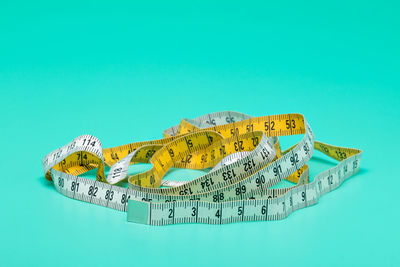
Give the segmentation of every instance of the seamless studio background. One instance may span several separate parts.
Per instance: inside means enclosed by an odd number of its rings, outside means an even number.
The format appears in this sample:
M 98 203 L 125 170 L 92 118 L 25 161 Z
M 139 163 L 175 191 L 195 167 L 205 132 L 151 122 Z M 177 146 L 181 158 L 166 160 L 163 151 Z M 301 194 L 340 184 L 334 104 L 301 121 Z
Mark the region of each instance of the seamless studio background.
M 119 265 L 212 266 L 278 266 L 400 266 L 398 249 L 399 231 L 398 198 L 399 178 L 397 170 L 399 144 L 396 139 L 400 128 L 399 58 L 399 4 L 395 1 L 249 1 L 243 2 L 221 1 L 33 1 L 1 1 L 0 6 L 0 91 L 1 195 L 2 203 L 0 259 L 4 266 L 65 266 L 78 265 L 115 266 Z M 53 186 L 44 179 L 41 161 L 46 154 L 82 134 L 94 134 L 107 147 L 138 141 L 161 138 L 163 129 L 179 123 L 181 118 L 192 118 L 208 113 L 223 110 L 234 110 L 257 116 L 297 112 L 305 115 L 316 135 L 316 139 L 330 144 L 359 148 L 364 152 L 359 174 L 351 178 L 338 189 L 322 198 L 317 205 L 295 212 L 285 220 L 272 222 L 255 222 L 216 226 L 191 224 L 156 227 L 127 223 L 125 213 L 69 199 L 56 192 Z M 312 176 L 332 165 L 311 161 Z M 179 177 L 194 178 L 199 172 L 183 171 L 171 174 Z

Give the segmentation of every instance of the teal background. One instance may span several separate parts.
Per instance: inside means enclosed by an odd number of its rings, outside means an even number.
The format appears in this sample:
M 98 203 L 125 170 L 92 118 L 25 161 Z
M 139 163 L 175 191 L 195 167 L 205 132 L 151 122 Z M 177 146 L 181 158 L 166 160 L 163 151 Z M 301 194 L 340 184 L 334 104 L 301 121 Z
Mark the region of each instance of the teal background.
M 399 204 L 398 143 L 400 94 L 399 63 L 399 5 L 397 1 L 248 1 L 242 2 L 222 1 L 140 2 L 128 1 L 0 1 L 0 70 L 1 214 L 0 224 L 1 234 L 0 261 L 2 266 L 26 265 L 87 266 L 192 266 L 273 266 L 277 265 L 290 266 L 399 266 Z M 360 148 L 364 151 L 360 173 L 347 181 L 337 190 L 323 197 L 317 205 L 298 211 L 281 221 L 243 223 L 219 226 L 189 224 L 157 227 L 128 223 L 124 213 L 70 199 L 59 194 L 43 176 L 41 160 L 49 152 L 65 144 L 78 135 L 89 133 L 99 137 L 105 147 L 161 137 L 162 130 L 179 122 L 182 117 L 191 118 L 220 110 L 235 110 L 256 116 L 296 112 L 305 114 L 318 140 L 336 145 Z M 312 175 L 333 165 L 322 158 L 311 161 Z M 199 172 L 172 172 L 172 177 L 195 177 Z

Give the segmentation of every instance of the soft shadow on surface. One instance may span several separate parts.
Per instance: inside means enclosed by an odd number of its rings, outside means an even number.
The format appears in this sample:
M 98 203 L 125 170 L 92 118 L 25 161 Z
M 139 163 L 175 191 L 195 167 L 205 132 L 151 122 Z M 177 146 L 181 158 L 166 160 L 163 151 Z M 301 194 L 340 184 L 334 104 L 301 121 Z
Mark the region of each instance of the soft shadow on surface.
M 356 174 L 355 175 L 363 174 L 368 173 L 368 169 L 364 168 L 360 168 L 359 172 Z
M 40 184 L 45 188 L 48 190 L 53 190 L 57 191 L 56 190 L 54 186 L 52 181 L 47 180 L 44 176 L 40 176 L 38 179 Z

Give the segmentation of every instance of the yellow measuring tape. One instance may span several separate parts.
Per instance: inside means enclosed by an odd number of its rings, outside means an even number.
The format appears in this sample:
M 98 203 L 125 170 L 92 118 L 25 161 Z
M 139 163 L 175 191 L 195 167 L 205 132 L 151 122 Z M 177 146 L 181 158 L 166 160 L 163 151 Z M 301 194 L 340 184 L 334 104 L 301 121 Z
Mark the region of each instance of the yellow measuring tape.
M 358 171 L 360 167 L 361 151 L 357 149 L 338 147 L 315 141 L 313 132 L 302 114 L 288 114 L 259 117 L 255 117 L 235 112 L 216 112 L 193 119 L 183 119 L 180 124 L 165 130 L 163 139 L 133 143 L 116 147 L 103 149 L 100 142 L 96 137 L 89 135 L 80 136 L 61 148 L 50 153 L 42 160 L 46 179 L 53 180 L 56 188 L 59 192 L 69 197 L 127 212 L 129 221 L 154 225 L 161 225 L 179 223 L 205 223 L 218 224 L 242 221 L 273 220 L 285 218 L 294 210 L 315 204 L 320 196 L 336 188 L 346 179 Z M 340 162 L 336 166 L 316 176 L 310 181 L 307 163 L 313 155 L 314 148 Z M 208 173 L 196 179 L 187 182 L 162 180 L 171 167 L 193 169 L 209 169 Z M 278 137 L 304 134 L 302 141 L 282 152 Z M 152 168 L 142 173 L 130 176 L 127 172 L 130 165 L 136 163 L 151 163 Z M 295 184 L 291 188 L 270 188 L 284 179 Z M 96 180 L 80 177 L 79 175 L 97 168 Z M 125 188 L 120 185 L 127 180 L 129 188 Z M 104 170 L 109 167 L 108 174 Z

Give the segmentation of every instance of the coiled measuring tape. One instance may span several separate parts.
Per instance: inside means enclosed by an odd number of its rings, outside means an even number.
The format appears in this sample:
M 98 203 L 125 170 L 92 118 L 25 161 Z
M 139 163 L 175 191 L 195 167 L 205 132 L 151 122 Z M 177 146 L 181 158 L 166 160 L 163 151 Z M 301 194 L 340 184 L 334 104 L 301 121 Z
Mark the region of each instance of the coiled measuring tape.
M 178 223 L 200 223 L 219 224 L 244 221 L 278 220 L 286 217 L 293 211 L 315 204 L 321 196 L 333 190 L 349 177 L 360 170 L 361 150 L 350 148 L 338 147 L 315 141 L 313 132 L 302 114 L 289 114 L 259 117 L 255 117 L 235 112 L 216 112 L 193 119 L 183 119 L 180 124 L 165 130 L 163 139 L 133 143 L 116 147 L 103 149 L 100 142 L 96 137 L 89 135 L 80 136 L 64 146 L 48 154 L 42 161 L 46 179 L 53 181 L 58 192 L 72 198 L 112 208 L 128 213 L 128 221 L 153 225 L 164 225 Z M 310 183 L 307 163 L 313 155 L 314 148 L 340 162 L 336 166 L 318 174 Z M 188 182 L 162 180 L 171 167 L 194 169 L 211 169 L 207 174 Z M 300 142 L 285 151 L 281 151 L 278 136 L 305 134 Z M 135 163 L 151 163 L 153 169 L 131 176 L 127 173 L 129 166 Z M 96 180 L 77 176 L 97 167 Z M 270 188 L 285 179 L 296 184 L 287 188 Z M 128 180 L 128 188 L 121 187 L 121 182 Z M 105 173 L 105 167 L 110 167 L 107 177 Z

